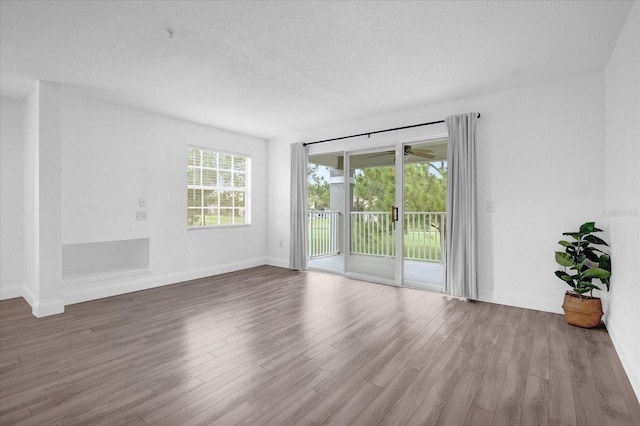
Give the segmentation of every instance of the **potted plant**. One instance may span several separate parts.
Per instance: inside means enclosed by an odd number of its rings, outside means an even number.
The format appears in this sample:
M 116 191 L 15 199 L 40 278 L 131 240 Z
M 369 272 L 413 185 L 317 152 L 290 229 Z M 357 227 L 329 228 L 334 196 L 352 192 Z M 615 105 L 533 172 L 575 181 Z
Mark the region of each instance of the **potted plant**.
M 593 289 L 602 290 L 599 286 L 594 283 L 595 278 L 605 285 L 608 292 L 610 286 L 611 266 L 610 256 L 598 247 L 609 246 L 606 242 L 592 233 L 603 231 L 595 226 L 595 222 L 588 222 L 583 224 L 577 232 L 566 232 L 562 234 L 571 237 L 571 241 L 560 240 L 559 244 L 564 247 L 564 251 L 555 251 L 556 262 L 564 268 L 555 272 L 556 276 L 572 288 L 565 294 L 563 306 L 567 323 L 581 327 L 590 328 L 598 326 L 603 315 L 601 299 L 593 296 Z

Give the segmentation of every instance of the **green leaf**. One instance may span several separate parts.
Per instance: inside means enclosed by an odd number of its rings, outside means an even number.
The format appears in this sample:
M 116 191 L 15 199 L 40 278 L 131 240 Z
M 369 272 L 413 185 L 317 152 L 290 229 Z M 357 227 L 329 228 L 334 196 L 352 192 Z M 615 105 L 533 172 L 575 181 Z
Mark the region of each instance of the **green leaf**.
M 596 244 L 608 246 L 608 245 L 605 241 L 598 237 L 593 235 L 588 235 L 584 237 L 584 239 L 594 244 Z
M 556 262 L 562 266 L 569 267 L 573 266 L 575 264 L 571 255 L 563 252 L 555 252 L 555 258 Z
M 580 284 L 580 288 L 587 288 L 590 290 L 595 289 L 602 290 L 598 286 L 590 282 L 586 282 L 582 281 L 578 284 Z
M 565 272 L 563 271 L 555 271 L 555 275 L 559 278 L 568 283 L 573 281 L 575 276 L 571 276 Z
M 580 233 L 572 232 L 566 232 L 561 235 L 570 236 L 575 239 L 578 240 L 580 239 L 581 235 Z
M 578 231 L 582 234 L 587 234 L 593 232 L 595 227 L 595 222 L 587 222 L 582 225 L 581 224 L 580 231 Z
M 598 255 L 594 253 L 592 249 L 588 248 L 583 251 L 583 252 L 590 261 L 594 262 L 598 262 L 599 260 L 599 259 Z
M 611 259 L 609 255 L 605 254 L 601 255 L 598 260 L 599 268 L 603 269 L 607 271 L 611 272 L 612 268 L 611 267 Z
M 572 276 L 563 271 L 556 271 L 555 273 L 558 278 L 559 278 L 570 286 L 570 287 L 575 288 L 576 285 L 574 281 L 577 276 L 575 275 Z
M 562 241 L 558 241 L 558 245 L 559 244 L 565 247 L 572 247 L 576 245 L 576 243 L 572 243 L 567 241 L 561 240 Z
M 582 276 L 584 278 L 596 278 L 600 279 L 605 278 L 609 278 L 611 274 L 610 272 L 604 269 L 600 268 L 593 268 L 584 272 Z
M 587 288 L 581 288 L 577 287 L 573 289 L 575 292 L 581 294 L 591 291 L 591 289 Z

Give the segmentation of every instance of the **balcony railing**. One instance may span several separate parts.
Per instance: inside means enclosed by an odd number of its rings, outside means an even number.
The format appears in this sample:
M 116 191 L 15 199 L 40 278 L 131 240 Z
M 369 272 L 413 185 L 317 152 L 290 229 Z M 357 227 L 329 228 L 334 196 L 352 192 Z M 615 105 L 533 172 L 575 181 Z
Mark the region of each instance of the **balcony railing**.
M 395 223 L 391 221 L 391 216 L 389 212 L 350 212 L 351 224 L 351 236 L 350 253 L 355 254 L 362 254 L 378 256 L 395 256 Z
M 339 218 L 340 212 L 336 211 L 308 211 L 308 225 L 309 231 L 308 246 L 308 257 L 311 259 L 318 257 L 339 254 L 339 235 L 338 231 L 339 227 Z
M 408 260 L 412 260 L 432 262 L 442 262 L 442 234 L 441 232 L 444 228 L 446 217 L 446 212 L 408 212 L 404 214 L 404 258 Z
M 441 231 L 444 227 L 446 216 L 445 212 L 409 212 L 404 214 L 404 259 L 428 262 L 442 262 L 442 238 Z M 391 221 L 390 212 L 350 212 L 351 225 L 350 254 L 390 257 L 395 256 L 395 223 Z M 338 254 L 340 233 L 339 212 L 333 211 L 309 211 L 309 258 Z

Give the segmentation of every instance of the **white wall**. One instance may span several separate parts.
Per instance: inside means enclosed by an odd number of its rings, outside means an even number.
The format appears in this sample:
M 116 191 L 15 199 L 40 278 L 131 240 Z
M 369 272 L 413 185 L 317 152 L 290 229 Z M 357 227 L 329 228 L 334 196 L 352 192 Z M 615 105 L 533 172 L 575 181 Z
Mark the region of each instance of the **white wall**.
M 61 112 L 61 87 L 57 84 L 40 81 L 38 85 L 39 94 L 38 153 L 38 160 L 37 205 L 38 215 L 36 224 L 38 237 L 38 306 L 34 308 L 34 313 L 38 316 L 42 316 L 64 312 L 64 307 L 59 290 L 61 283 L 62 273 L 61 202 Z
M 266 145 L 264 140 L 85 98 L 73 90 L 41 81 L 35 91 L 22 102 L 2 98 L 2 217 L 2 279 L 0 283 L 1 299 L 22 296 L 32 305 L 37 316 L 61 312 L 63 305 L 216 274 L 263 264 L 266 260 Z M 186 230 L 186 148 L 188 143 L 252 156 L 252 222 L 250 226 Z M 141 273 L 118 276 L 111 274 L 98 274 L 86 279 L 62 280 L 62 245 L 115 241 L 136 240 L 135 244 L 122 245 L 123 249 L 148 245 L 149 268 Z M 146 198 L 148 221 L 136 221 L 139 197 Z M 122 253 L 117 253 L 116 262 L 122 261 Z M 134 257 L 146 257 L 135 252 Z M 130 263 L 139 264 L 139 258 Z
M 61 184 L 61 169 L 60 86 L 49 82 L 39 82 L 23 104 L 23 181 L 24 283 L 21 294 L 32 307 L 33 314 L 38 317 L 57 314 L 64 312 L 64 303 L 60 296 L 60 286 L 62 277 L 60 224 L 61 220 L 60 202 Z
M 441 119 L 450 114 L 477 111 L 483 114 L 477 126 L 478 154 L 479 296 L 481 300 L 560 313 L 563 293 L 567 289 L 553 274 L 556 268 L 553 254 L 563 231 L 575 229 L 586 220 L 601 220 L 604 191 L 604 90 L 603 75 L 599 73 L 489 95 L 446 104 L 415 109 L 399 113 L 269 141 L 269 207 L 268 246 L 269 260 L 272 264 L 286 266 L 288 257 L 289 165 L 289 144 L 300 140 L 309 141 Z M 432 126 L 398 132 L 381 134 L 349 141 L 314 145 L 312 153 L 361 148 L 445 132 L 444 127 Z M 495 200 L 495 213 L 486 212 L 485 207 L 488 200 Z
M 34 306 L 38 285 L 38 274 L 37 259 L 34 255 L 37 251 L 37 237 L 35 224 L 38 220 L 36 183 L 39 177 L 38 165 L 37 161 L 39 126 L 39 91 L 36 89 L 23 101 L 23 160 L 22 164 L 23 176 L 23 223 L 24 283 L 23 294 L 30 303 Z
M 620 35 L 605 72 L 606 102 L 605 129 L 606 205 L 604 213 L 607 221 L 608 241 L 611 246 L 613 272 L 611 291 L 608 295 L 607 326 L 617 351 L 635 390 L 636 395 L 640 395 L 640 311 L 637 304 L 640 299 L 640 144 L 640 4 L 636 2 Z
M 22 171 L 23 154 L 22 133 L 22 101 L 8 99 L 3 97 L 0 101 L 0 212 L 0 244 L 0 300 L 10 298 L 22 296 L 22 286 L 24 282 L 23 259 L 23 191 L 22 184 L 23 180 Z
M 64 89 L 62 109 L 62 243 L 68 244 L 146 238 L 150 240 L 150 272 L 144 275 L 63 286 L 63 296 L 66 304 L 119 293 L 221 273 L 265 263 L 266 245 L 266 145 L 264 140 L 88 99 L 69 89 Z M 186 149 L 189 144 L 250 155 L 252 159 L 252 225 L 233 228 L 186 230 Z M 139 197 L 146 197 L 148 220 L 139 222 L 136 218 Z

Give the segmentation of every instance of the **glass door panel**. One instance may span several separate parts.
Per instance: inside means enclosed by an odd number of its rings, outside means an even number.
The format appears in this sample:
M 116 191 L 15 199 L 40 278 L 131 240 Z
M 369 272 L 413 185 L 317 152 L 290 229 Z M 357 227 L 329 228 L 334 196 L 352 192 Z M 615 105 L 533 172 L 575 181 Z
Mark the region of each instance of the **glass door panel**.
M 446 215 L 447 151 L 447 139 L 428 141 L 404 145 L 403 178 L 404 183 L 403 236 L 404 255 L 403 260 L 403 282 L 415 286 L 421 286 L 436 290 L 443 286 L 444 270 L 442 252 Z
M 398 210 L 396 202 L 396 150 L 390 148 L 373 152 L 350 154 L 348 158 L 349 170 L 348 235 L 348 246 L 347 273 L 353 275 L 396 285 L 396 228 L 398 217 Z

